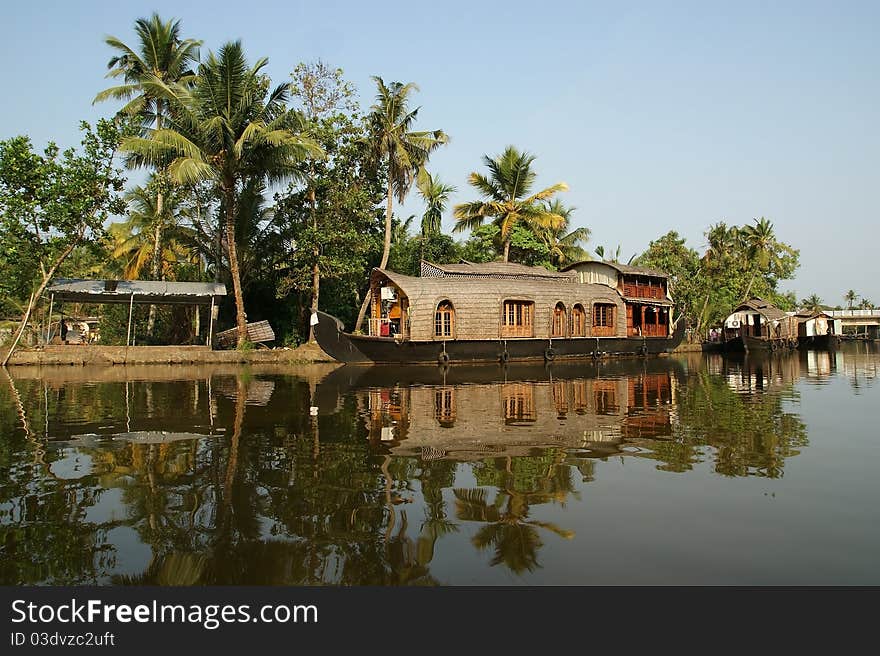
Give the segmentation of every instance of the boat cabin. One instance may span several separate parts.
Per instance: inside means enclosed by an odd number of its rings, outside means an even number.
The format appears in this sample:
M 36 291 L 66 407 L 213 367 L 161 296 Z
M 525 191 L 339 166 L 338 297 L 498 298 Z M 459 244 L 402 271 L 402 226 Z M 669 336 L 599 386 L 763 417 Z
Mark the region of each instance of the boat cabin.
M 370 282 L 371 306 L 368 335 L 405 341 L 493 340 L 527 338 L 555 339 L 613 337 L 666 337 L 670 335 L 672 302 L 668 295 L 667 276 L 660 272 L 604 262 L 585 262 L 574 264 L 560 271 L 503 262 L 482 263 L 435 264 L 423 260 L 419 277 L 405 276 L 389 270 L 373 269 Z
M 820 337 L 828 335 L 839 335 L 840 331 L 839 326 L 834 321 L 840 322 L 828 314 L 822 311 L 813 312 L 805 311 L 794 315 L 798 321 L 797 328 L 797 332 L 798 338 Z
M 739 305 L 725 320 L 723 326 L 723 336 L 725 343 L 742 338 L 751 338 L 759 340 L 773 341 L 780 340 L 785 341 L 797 338 L 798 330 L 798 319 L 760 298 L 754 298 Z

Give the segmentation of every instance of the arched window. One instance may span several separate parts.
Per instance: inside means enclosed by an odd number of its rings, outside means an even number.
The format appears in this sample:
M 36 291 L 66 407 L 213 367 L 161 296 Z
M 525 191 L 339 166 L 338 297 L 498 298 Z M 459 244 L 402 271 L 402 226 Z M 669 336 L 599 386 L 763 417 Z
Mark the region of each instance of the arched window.
M 434 337 L 441 338 L 450 339 L 454 338 L 455 314 L 453 305 L 448 301 L 442 301 L 437 307 L 435 315 Z
M 581 337 L 586 336 L 586 319 L 585 312 L 582 305 L 577 304 L 572 308 L 571 315 L 571 330 L 570 335 L 573 337 Z
M 556 304 L 553 310 L 551 329 L 551 337 L 565 337 L 566 331 L 566 310 L 563 303 L 560 302 Z

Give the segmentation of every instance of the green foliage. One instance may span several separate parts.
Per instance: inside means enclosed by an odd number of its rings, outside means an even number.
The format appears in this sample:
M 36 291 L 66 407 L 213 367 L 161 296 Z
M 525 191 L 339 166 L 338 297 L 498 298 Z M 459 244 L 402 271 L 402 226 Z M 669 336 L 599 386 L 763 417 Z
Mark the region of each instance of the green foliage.
M 685 241 L 674 230 L 651 244 L 646 252 L 637 258 L 633 264 L 659 269 L 669 274 L 672 295 L 679 311 L 700 336 L 707 327 L 722 321 L 736 305 L 749 298 L 760 297 L 785 310 L 794 310 L 797 304 L 793 293 L 781 293 L 778 289 L 779 281 L 793 278 L 799 262 L 799 251 L 775 238 L 772 223 L 763 218 L 754 220 L 754 226 L 736 227 L 720 222 L 709 227 L 706 233 L 707 249 L 701 257 L 685 245 Z
M 534 193 L 532 189 L 537 175 L 532 166 L 535 156 L 517 150 L 509 145 L 502 154 L 494 158 L 484 155 L 483 162 L 489 170 L 489 176 L 474 172 L 469 175 L 469 182 L 481 195 L 483 199 L 457 205 L 454 209 L 454 215 L 457 221 L 454 231 L 472 230 L 483 224 L 486 219 L 491 219 L 500 229 L 499 237 L 503 246 L 503 260 L 508 261 L 513 238 L 513 230 L 518 225 L 523 224 L 534 229 L 561 225 L 565 223 L 565 218 L 546 205 L 557 193 L 569 189 L 565 183 L 558 183 Z
M 51 142 L 41 153 L 35 152 L 29 138 L 22 136 L 0 142 L 0 274 L 0 294 L 7 310 L 26 304 L 32 290 L 47 281 L 48 272 L 61 265 L 76 248 L 102 238 L 104 224 L 111 215 L 123 211 L 124 205 L 118 195 L 124 185 L 120 172 L 113 167 L 113 157 L 119 138 L 119 131 L 114 123 L 102 120 L 93 128 L 84 121 L 80 126 L 83 136 L 80 148 L 61 151 Z

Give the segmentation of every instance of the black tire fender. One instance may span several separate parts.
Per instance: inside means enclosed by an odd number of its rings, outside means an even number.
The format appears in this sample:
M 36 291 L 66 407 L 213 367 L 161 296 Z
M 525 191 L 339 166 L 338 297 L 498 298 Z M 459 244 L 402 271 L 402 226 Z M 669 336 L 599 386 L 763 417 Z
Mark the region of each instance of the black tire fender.
M 442 365 L 446 365 L 450 362 L 450 358 L 448 354 L 444 351 L 439 354 L 437 360 L 438 360 L 438 364 Z
M 555 350 L 551 347 L 547 347 L 544 352 L 544 359 L 549 362 L 554 360 L 556 356 Z

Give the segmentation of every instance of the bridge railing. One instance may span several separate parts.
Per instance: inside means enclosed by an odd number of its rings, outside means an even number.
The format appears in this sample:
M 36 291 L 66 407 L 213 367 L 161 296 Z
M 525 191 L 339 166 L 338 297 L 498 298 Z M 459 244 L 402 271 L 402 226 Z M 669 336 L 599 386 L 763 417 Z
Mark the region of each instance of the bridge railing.
M 880 317 L 880 308 L 873 309 L 852 309 L 827 311 L 827 314 L 835 318 L 863 318 Z

